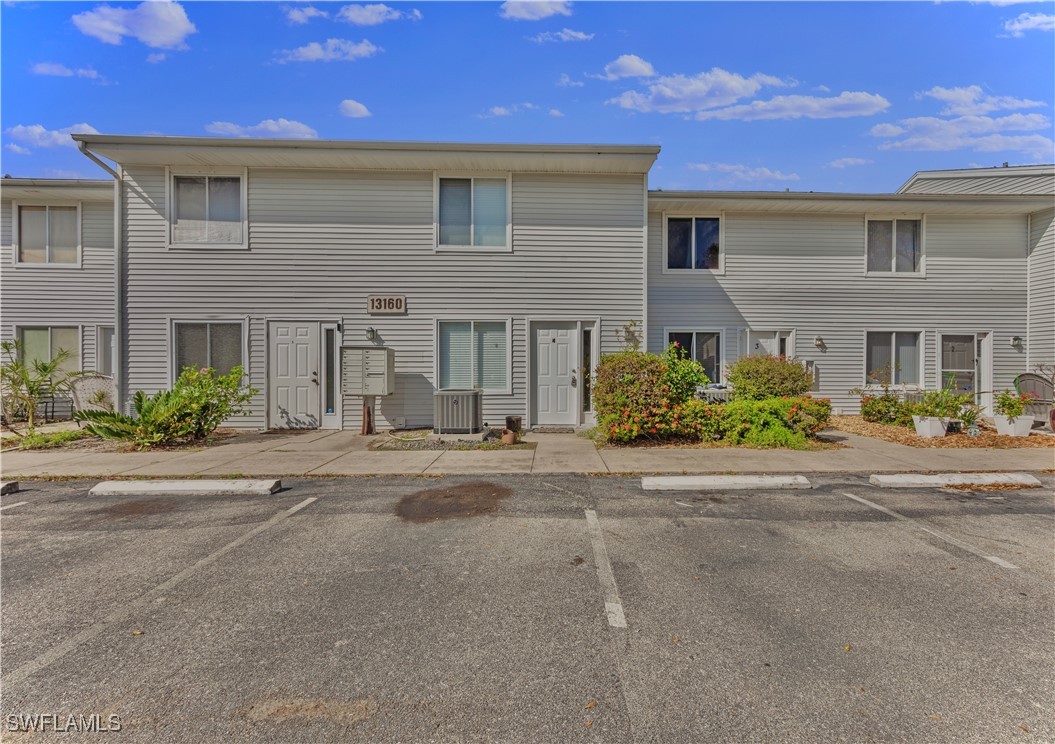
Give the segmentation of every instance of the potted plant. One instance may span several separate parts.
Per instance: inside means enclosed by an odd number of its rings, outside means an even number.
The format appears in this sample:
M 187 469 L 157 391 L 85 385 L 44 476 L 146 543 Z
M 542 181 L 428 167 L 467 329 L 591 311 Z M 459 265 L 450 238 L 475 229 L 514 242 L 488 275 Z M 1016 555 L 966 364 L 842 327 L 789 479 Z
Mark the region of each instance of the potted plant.
M 949 384 L 939 390 L 929 391 L 923 394 L 922 400 L 914 406 L 912 419 L 918 436 L 925 438 L 944 437 L 952 421 L 960 421 L 958 417 L 963 406 L 971 400 L 971 395 L 956 395 L 953 391 L 950 378 Z
M 994 421 L 999 435 L 1022 437 L 1028 436 L 1034 422 L 1033 415 L 1025 415 L 1025 406 L 1030 398 L 1030 394 L 1021 395 L 1009 390 L 1004 390 L 997 393 L 995 397 L 994 408 L 995 412 Z
M 981 409 L 975 402 L 968 402 L 961 407 L 960 418 L 962 422 L 964 431 L 968 436 L 975 437 L 980 435 L 981 431 L 978 422 L 981 413 Z
M 945 420 L 937 414 L 936 410 L 924 401 L 914 406 L 912 418 L 916 434 L 923 438 L 945 437 L 947 425 Z

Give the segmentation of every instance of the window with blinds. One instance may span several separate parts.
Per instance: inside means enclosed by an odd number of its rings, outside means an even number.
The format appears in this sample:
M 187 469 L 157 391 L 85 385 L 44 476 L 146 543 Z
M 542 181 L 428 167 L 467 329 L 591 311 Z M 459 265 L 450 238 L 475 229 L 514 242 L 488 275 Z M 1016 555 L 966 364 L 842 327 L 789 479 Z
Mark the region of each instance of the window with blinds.
M 440 246 L 483 247 L 508 247 L 508 184 L 505 178 L 439 178 L 439 207 L 438 211 L 439 233 L 438 238 Z
M 173 209 L 172 242 L 176 244 L 205 244 L 238 245 L 243 244 L 243 211 L 241 178 L 234 176 L 173 176 Z
M 27 264 L 77 264 L 79 259 L 78 206 L 34 206 L 24 205 L 18 207 L 17 262 Z
M 508 389 L 509 329 L 507 321 L 441 321 L 438 325 L 438 354 L 439 388 L 460 390 L 477 389 L 488 391 L 503 392 Z
M 175 377 L 179 375 L 185 367 L 202 368 L 213 368 L 220 375 L 226 375 L 236 366 L 244 366 L 243 355 L 243 325 L 239 322 L 177 322 L 175 326 Z

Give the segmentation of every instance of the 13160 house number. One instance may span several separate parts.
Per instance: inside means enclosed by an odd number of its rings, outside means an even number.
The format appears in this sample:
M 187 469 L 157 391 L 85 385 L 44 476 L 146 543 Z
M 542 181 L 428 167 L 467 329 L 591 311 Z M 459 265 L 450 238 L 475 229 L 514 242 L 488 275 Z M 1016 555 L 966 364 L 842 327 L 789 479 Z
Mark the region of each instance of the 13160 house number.
M 393 295 L 372 295 L 368 297 L 368 313 L 372 315 L 395 314 L 402 314 L 406 313 L 406 300 L 405 296 Z

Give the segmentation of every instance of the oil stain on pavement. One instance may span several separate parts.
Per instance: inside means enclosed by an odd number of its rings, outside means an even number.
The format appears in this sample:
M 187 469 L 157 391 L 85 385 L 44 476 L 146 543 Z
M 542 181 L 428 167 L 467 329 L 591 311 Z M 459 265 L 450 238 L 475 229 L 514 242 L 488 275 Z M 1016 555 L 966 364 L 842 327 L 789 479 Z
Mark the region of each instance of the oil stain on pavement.
M 475 517 L 495 512 L 502 501 L 512 495 L 512 490 L 508 487 L 485 481 L 474 481 L 443 488 L 426 489 L 409 494 L 401 499 L 396 508 L 396 514 L 405 521 L 416 523 L 424 523 L 441 520 Z

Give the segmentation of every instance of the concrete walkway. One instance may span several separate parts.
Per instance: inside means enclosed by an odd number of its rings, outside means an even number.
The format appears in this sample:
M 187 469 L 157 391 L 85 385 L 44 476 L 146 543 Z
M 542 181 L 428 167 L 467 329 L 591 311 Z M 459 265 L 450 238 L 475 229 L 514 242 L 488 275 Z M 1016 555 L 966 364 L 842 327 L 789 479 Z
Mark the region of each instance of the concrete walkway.
M 596 448 L 592 442 L 575 434 L 528 434 L 525 439 L 536 443 L 536 449 L 460 451 L 454 450 L 369 451 L 370 438 L 346 431 L 328 432 L 315 431 L 305 433 L 240 435 L 225 444 L 200 450 L 117 453 L 88 452 L 76 449 L 4 453 L 0 458 L 0 470 L 5 480 L 38 477 L 100 477 L 335 476 L 524 473 L 622 473 L 669 474 L 692 473 L 811 473 L 864 472 L 1035 471 L 1055 469 L 1055 449 L 920 449 L 838 432 L 829 435 L 847 445 L 840 449 L 809 452 L 728 448 Z

